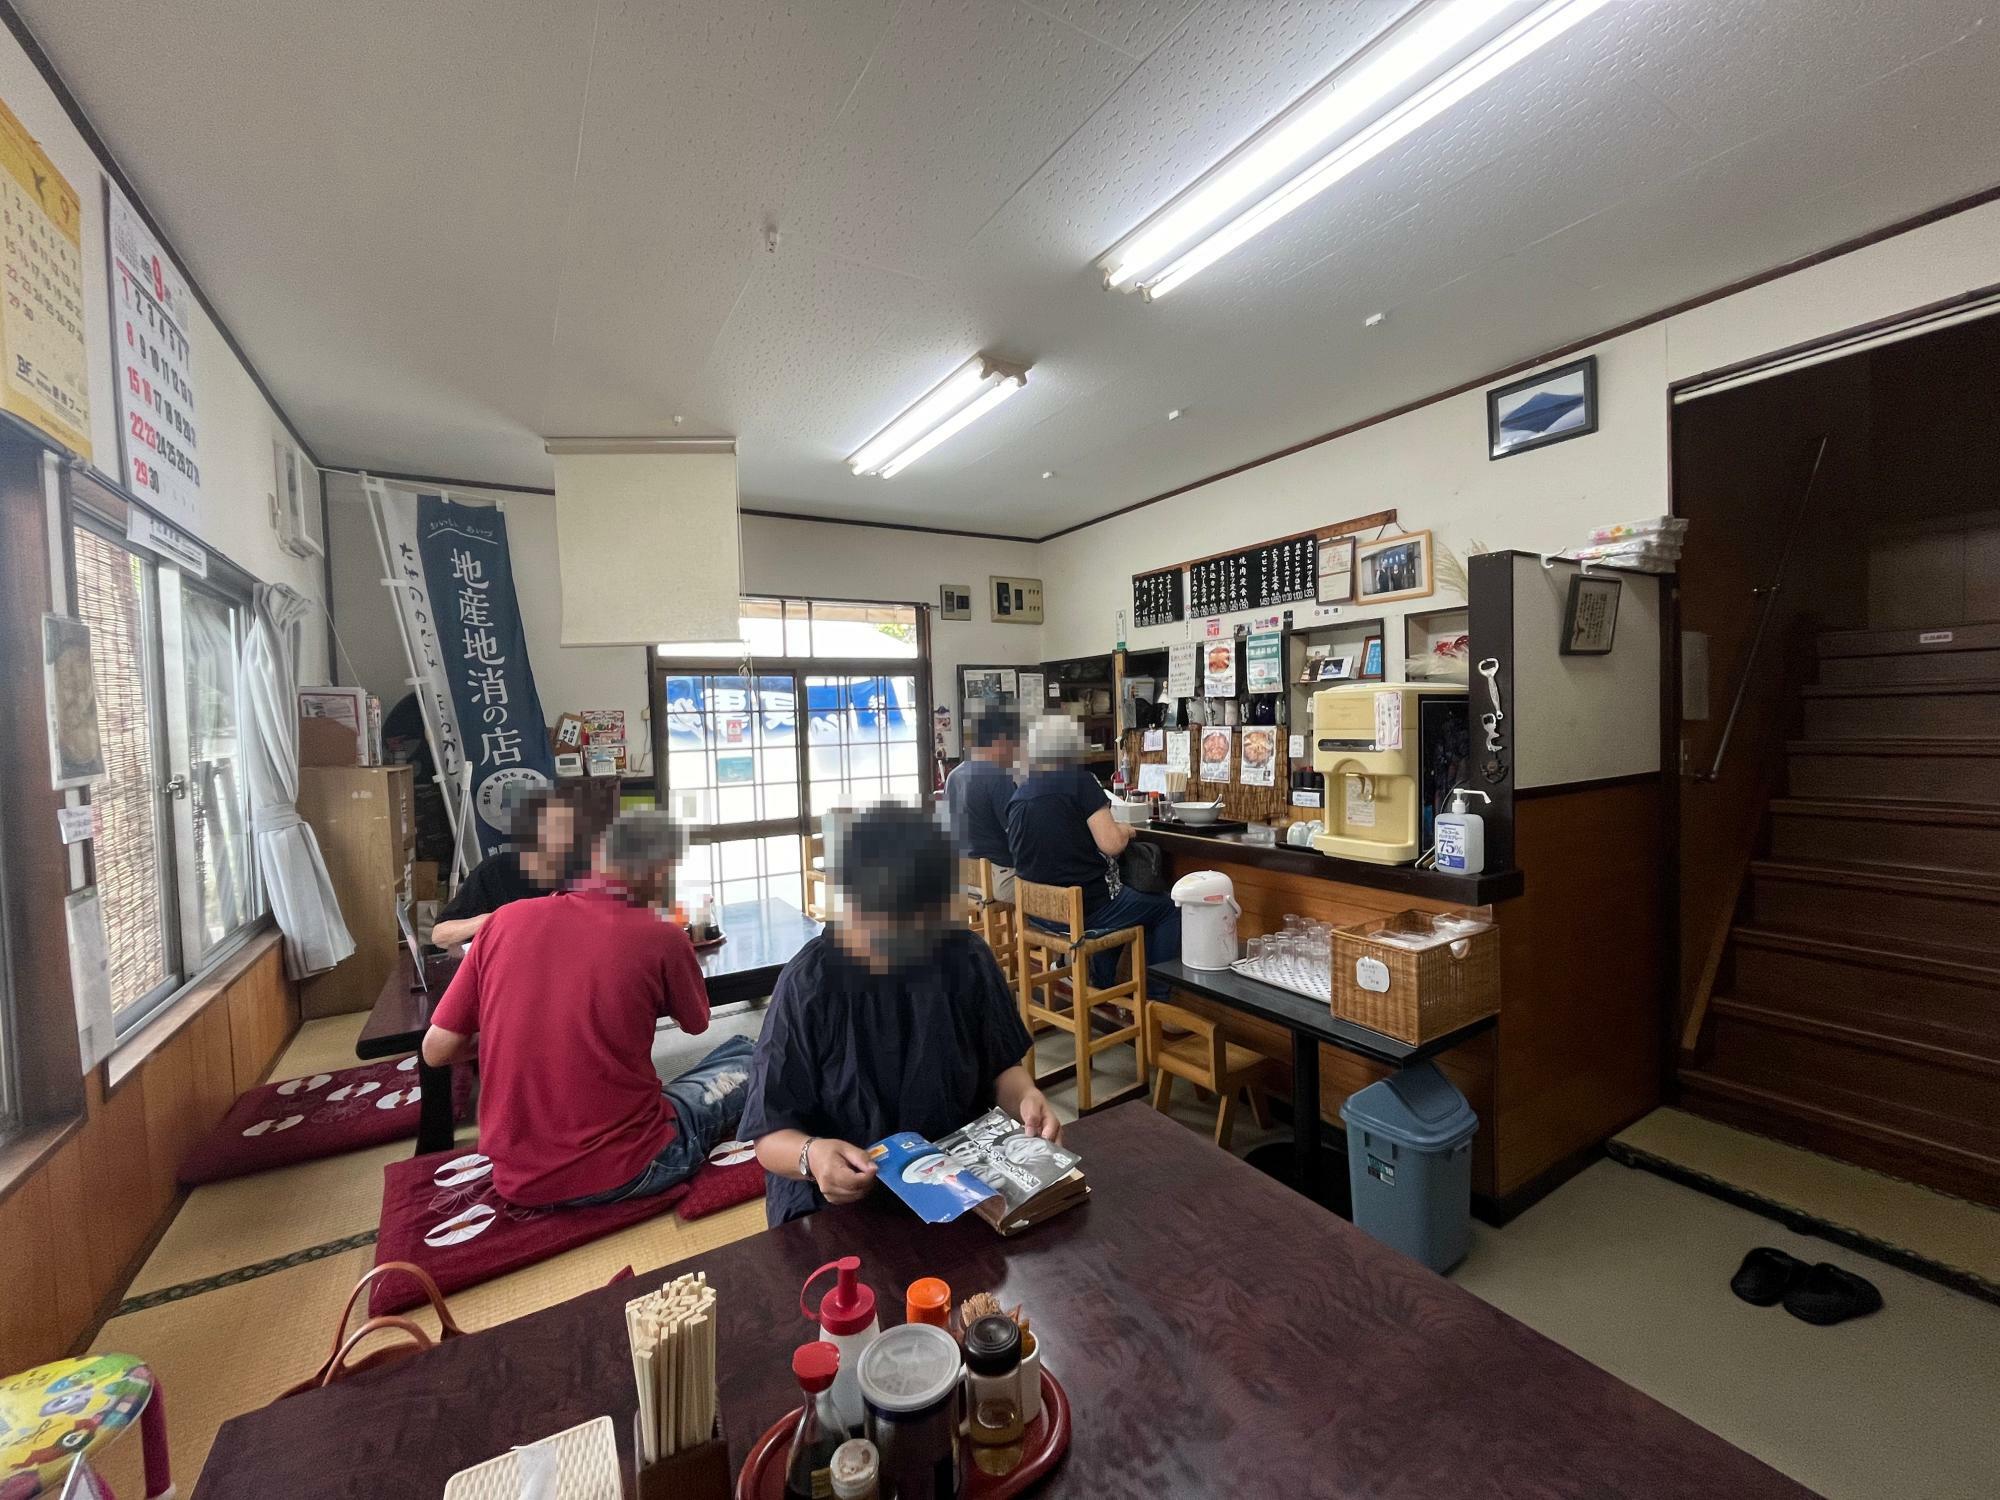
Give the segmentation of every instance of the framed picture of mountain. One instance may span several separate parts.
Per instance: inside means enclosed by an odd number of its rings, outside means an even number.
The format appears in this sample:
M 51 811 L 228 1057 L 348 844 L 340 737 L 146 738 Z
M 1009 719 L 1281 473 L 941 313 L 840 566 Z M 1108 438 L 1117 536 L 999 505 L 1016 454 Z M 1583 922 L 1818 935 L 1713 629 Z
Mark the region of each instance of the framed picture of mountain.
M 1595 432 L 1599 428 L 1595 355 L 1487 391 L 1489 459 L 1497 459 L 1544 447 Z

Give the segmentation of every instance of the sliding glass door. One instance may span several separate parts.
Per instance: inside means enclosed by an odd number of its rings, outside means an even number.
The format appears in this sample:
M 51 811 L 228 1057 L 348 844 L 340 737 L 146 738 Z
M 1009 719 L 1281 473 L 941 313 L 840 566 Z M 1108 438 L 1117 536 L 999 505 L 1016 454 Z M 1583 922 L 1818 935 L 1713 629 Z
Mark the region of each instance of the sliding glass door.
M 684 900 L 707 893 L 723 904 L 770 899 L 803 906 L 803 837 L 827 810 L 886 801 L 921 802 L 929 773 L 928 680 L 921 612 L 916 606 L 751 598 L 744 603 L 743 638 L 751 650 L 726 663 L 712 657 L 658 654 L 654 676 L 655 761 L 661 804 L 691 824 L 693 846 L 681 876 Z

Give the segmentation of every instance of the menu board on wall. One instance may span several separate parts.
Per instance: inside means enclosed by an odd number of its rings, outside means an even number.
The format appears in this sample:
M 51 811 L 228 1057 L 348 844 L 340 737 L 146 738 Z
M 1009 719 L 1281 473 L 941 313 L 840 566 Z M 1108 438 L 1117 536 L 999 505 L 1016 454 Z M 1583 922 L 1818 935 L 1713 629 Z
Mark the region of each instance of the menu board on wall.
M 200 487 L 196 394 L 192 364 L 192 289 L 123 195 L 108 180 L 105 185 L 107 233 L 114 350 L 114 376 L 124 480 L 133 492 L 180 524 L 196 525 Z
M 0 404 L 87 460 L 91 455 L 85 350 L 80 200 L 6 104 L 0 103 L 0 237 L 4 237 L 5 301 L 0 307 Z
M 1188 609 L 1196 616 L 1209 616 L 1256 608 L 1259 581 L 1255 564 L 1256 552 L 1251 550 L 1208 559 L 1191 564 L 1188 569 Z
M 1177 567 L 1133 577 L 1133 621 L 1135 628 L 1182 621 L 1186 616 L 1183 570 Z
M 1196 696 L 1196 669 L 1198 646 L 1195 642 L 1183 642 L 1169 646 L 1169 667 L 1166 691 L 1163 697 L 1167 701 Z
M 1254 550 L 1259 588 L 1253 608 L 1314 599 L 1316 590 L 1318 541 L 1314 535 L 1304 535 L 1268 543 Z

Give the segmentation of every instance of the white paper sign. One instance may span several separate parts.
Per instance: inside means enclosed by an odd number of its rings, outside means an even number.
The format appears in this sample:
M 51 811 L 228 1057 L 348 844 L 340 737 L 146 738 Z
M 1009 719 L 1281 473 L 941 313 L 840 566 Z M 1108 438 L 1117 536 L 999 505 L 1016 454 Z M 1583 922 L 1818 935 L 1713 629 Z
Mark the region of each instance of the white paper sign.
M 1201 730 L 1201 752 L 1200 781 L 1215 783 L 1227 783 L 1231 778 L 1231 771 L 1234 729 L 1226 726 L 1209 726 Z
M 1345 779 L 1345 825 L 1350 828 L 1373 828 L 1376 823 L 1376 805 L 1372 783 L 1367 777 L 1349 775 Z
M 115 1041 L 115 1023 L 112 1011 L 108 953 L 100 896 L 96 886 L 69 894 L 64 901 L 72 984 L 83 1069 L 87 1072 L 97 1067 L 110 1052 Z
M 1038 705 L 1044 697 L 1044 673 L 1023 671 L 1018 675 L 1018 702 L 1024 705 Z
M 1191 770 L 1191 731 L 1186 730 L 1162 731 L 1165 736 L 1166 769 L 1186 775 Z
M 1294 760 L 1303 760 L 1306 754 L 1306 736 L 1302 734 L 1290 734 L 1288 741 L 1288 747 L 1289 757 Z
M 1157 752 L 1164 750 L 1165 736 L 1164 729 L 1155 728 L 1142 731 L 1142 752 Z
M 1142 765 L 1139 769 L 1138 790 L 1142 793 L 1158 793 L 1164 795 L 1169 794 L 1169 767 L 1164 764 L 1153 763 Z
M 1183 642 L 1169 646 L 1169 666 L 1166 696 L 1168 701 L 1196 696 L 1195 675 L 1198 647 L 1195 642 Z
M 128 507 L 128 524 L 127 539 L 175 561 L 184 571 L 203 578 L 207 576 L 207 552 L 200 544 L 168 524 L 138 507 Z
M 1290 802 L 1292 806 L 1300 808 L 1319 809 L 1322 804 L 1321 794 L 1316 791 L 1309 791 L 1299 790 L 1291 793 Z
M 63 806 L 57 810 L 61 840 L 64 845 L 70 845 L 95 837 L 96 809 L 94 805 Z
M 1401 749 L 1403 741 L 1402 694 L 1395 691 L 1382 691 L 1374 694 L 1375 731 L 1375 747 L 1378 751 Z
M 178 525 L 196 525 L 201 481 L 191 330 L 194 300 L 186 280 L 121 193 L 106 183 L 110 293 L 116 367 L 114 377 L 124 481 L 135 494 L 157 506 Z

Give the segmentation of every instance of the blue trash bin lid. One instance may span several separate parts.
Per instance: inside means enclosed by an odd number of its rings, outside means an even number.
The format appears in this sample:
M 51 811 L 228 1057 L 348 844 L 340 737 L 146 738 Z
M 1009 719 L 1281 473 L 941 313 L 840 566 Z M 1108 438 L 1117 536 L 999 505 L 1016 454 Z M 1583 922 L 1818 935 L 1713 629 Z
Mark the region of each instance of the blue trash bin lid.
M 1443 1151 L 1453 1149 L 1477 1132 L 1478 1118 L 1467 1100 L 1433 1063 L 1426 1061 L 1407 1067 L 1351 1095 L 1341 1108 L 1342 1121 L 1417 1149 Z

